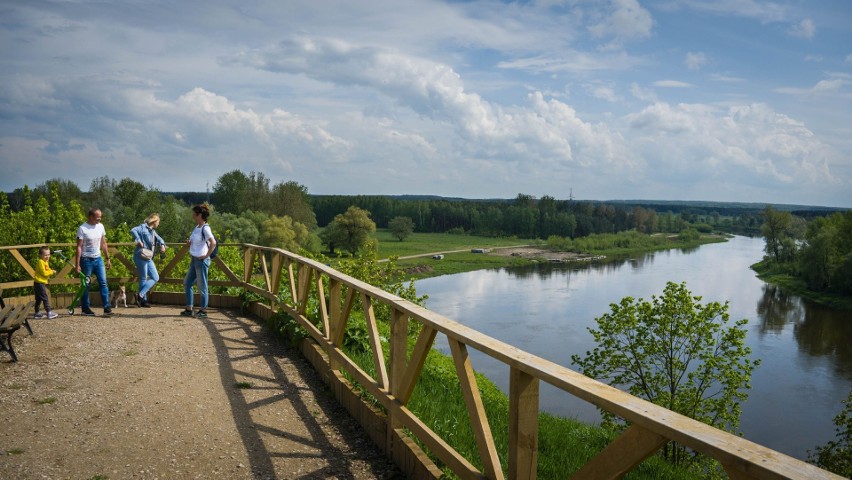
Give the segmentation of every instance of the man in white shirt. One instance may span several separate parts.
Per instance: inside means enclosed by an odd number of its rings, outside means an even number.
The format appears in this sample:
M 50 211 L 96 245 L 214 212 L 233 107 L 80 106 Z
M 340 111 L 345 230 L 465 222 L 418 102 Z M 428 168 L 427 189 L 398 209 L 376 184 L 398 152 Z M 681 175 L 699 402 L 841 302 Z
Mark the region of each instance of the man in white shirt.
M 111 260 L 103 225 L 101 224 L 102 212 L 96 208 L 91 208 L 88 212 L 88 220 L 78 228 L 76 235 L 77 240 L 76 255 L 76 272 L 81 272 L 88 278 L 94 273 L 98 281 L 102 302 L 104 315 L 108 316 L 113 313 L 109 302 L 109 293 L 106 275 L 106 269 L 111 268 Z M 90 316 L 96 315 L 90 308 L 89 287 L 87 283 L 81 302 L 81 310 L 83 315 Z M 100 253 L 106 258 L 106 266 Z

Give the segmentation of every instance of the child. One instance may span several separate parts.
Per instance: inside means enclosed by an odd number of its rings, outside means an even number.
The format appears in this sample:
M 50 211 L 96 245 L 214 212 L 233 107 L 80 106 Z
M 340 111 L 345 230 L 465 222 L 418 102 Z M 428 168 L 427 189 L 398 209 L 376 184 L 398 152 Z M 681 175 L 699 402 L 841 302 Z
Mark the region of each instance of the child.
M 35 298 L 35 313 L 34 318 L 43 318 L 54 319 L 59 315 L 51 311 L 48 288 L 48 277 L 56 273 L 49 265 L 49 261 L 51 254 L 49 247 L 44 246 L 39 248 L 39 258 L 36 263 L 35 267 L 34 284 L 33 283 Z M 39 307 L 42 302 L 45 310 L 45 314 L 39 313 Z

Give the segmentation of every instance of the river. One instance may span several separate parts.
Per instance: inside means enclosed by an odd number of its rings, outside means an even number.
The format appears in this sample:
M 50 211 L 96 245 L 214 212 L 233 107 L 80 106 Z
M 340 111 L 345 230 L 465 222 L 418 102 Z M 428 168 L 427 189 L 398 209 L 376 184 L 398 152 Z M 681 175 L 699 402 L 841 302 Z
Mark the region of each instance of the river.
M 667 281 L 684 282 L 693 294 L 703 297 L 701 303 L 729 301 L 731 320 L 748 319 L 747 345 L 752 349 L 752 357 L 761 359 L 761 365 L 753 372 L 749 399 L 743 405 L 740 427 L 745 438 L 800 459 L 807 459 L 807 451 L 836 438 L 833 419 L 840 411 L 852 384 L 852 312 L 815 305 L 758 279 L 749 266 L 762 258 L 764 241 L 759 238 L 736 237 L 727 242 L 704 245 L 695 249 L 654 252 L 629 259 L 589 265 L 547 264 L 475 271 L 420 280 L 415 283 L 419 295 L 428 294 L 427 308 L 505 342 L 572 369 L 571 354 L 583 355 L 596 346 L 587 328 L 596 326 L 594 319 L 610 311 L 609 306 L 627 296 L 650 300 L 652 295 L 661 295 Z M 540 397 L 541 410 L 590 422 L 600 421 L 596 408 L 550 386 L 543 383 Z M 473 366 L 494 381 L 503 390 L 508 391 L 508 369 L 476 351 L 472 353 Z M 440 335 L 435 347 L 448 353 L 445 341 Z

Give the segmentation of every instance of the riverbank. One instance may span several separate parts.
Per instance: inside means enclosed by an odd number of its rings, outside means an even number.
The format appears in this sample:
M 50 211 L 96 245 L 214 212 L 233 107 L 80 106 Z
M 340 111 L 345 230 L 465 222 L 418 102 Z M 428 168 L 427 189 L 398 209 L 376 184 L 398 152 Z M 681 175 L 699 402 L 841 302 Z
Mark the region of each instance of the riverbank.
M 823 292 L 816 292 L 808 289 L 805 281 L 788 273 L 776 270 L 768 263 L 762 261 L 751 265 L 751 269 L 755 271 L 760 279 L 764 281 L 781 287 L 789 293 L 805 298 L 818 304 L 828 306 L 834 308 L 852 311 L 852 299 L 848 296 Z
M 398 259 L 397 265 L 405 271 L 407 276 L 415 280 L 485 269 L 528 265 L 538 263 L 578 263 L 599 262 L 645 254 L 653 251 L 696 248 L 702 244 L 725 242 L 729 237 L 721 235 L 705 235 L 693 240 L 682 240 L 675 236 L 668 236 L 664 242 L 649 246 L 604 248 L 579 253 L 549 248 L 540 242 L 521 245 L 519 240 L 495 239 L 484 237 L 468 237 L 468 243 L 476 247 L 468 250 L 452 251 L 447 246 L 430 242 L 422 244 L 434 250 L 411 253 L 417 248 L 414 240 L 408 249 L 409 255 Z M 380 242 L 379 253 L 380 258 L 388 255 Z

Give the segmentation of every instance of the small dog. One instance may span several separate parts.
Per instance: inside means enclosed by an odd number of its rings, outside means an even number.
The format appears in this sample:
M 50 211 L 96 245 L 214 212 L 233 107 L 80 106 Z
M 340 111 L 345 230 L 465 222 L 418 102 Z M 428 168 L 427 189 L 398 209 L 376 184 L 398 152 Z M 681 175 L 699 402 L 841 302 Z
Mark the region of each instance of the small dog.
M 120 302 L 124 308 L 128 308 L 126 294 L 126 290 L 124 285 L 120 285 L 117 290 L 112 291 L 110 302 L 113 307 L 118 307 Z

